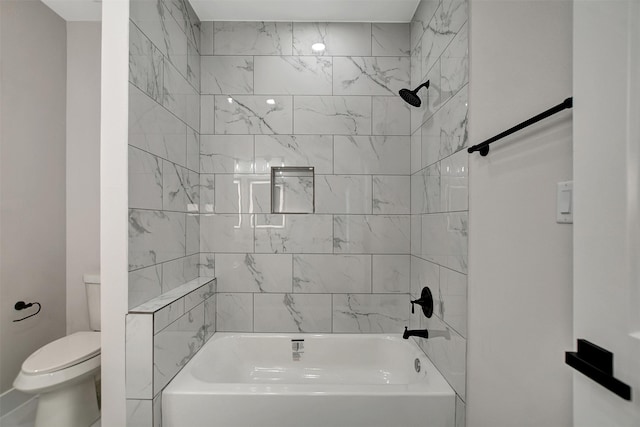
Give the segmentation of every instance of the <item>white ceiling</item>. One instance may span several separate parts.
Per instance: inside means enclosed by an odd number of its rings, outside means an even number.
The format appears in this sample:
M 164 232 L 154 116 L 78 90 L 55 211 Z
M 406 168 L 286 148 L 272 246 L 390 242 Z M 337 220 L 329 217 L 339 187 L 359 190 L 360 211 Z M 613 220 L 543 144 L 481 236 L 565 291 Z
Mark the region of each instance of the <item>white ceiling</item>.
M 317 22 L 410 22 L 420 0 L 189 0 L 201 21 L 281 21 L 302 22 L 306 21 Z M 41 0 L 48 6 L 67 21 L 99 21 L 101 17 L 101 0 Z
M 317 22 L 410 22 L 420 0 L 191 0 L 191 5 L 202 21 L 281 21 L 302 22 L 306 21 Z
M 100 0 L 42 0 L 42 2 L 64 19 L 67 21 L 101 21 L 101 6 L 102 4 Z

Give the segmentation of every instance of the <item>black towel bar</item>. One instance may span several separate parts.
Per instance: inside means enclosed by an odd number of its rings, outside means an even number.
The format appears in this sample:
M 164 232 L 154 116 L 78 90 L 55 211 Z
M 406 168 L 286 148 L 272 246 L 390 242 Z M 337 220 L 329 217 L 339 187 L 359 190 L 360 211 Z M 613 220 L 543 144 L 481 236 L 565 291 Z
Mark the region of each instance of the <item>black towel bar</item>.
M 571 97 L 566 99 L 561 103 L 527 120 L 483 142 L 467 149 L 468 153 L 479 152 L 481 156 L 486 156 L 489 152 L 489 145 L 494 142 L 544 119 L 565 109 L 573 108 L 573 98 Z
M 613 353 L 594 344 L 584 339 L 577 339 L 577 352 L 565 352 L 565 363 L 583 374 L 622 398 L 629 401 L 631 400 L 631 387 L 617 379 L 613 375 Z

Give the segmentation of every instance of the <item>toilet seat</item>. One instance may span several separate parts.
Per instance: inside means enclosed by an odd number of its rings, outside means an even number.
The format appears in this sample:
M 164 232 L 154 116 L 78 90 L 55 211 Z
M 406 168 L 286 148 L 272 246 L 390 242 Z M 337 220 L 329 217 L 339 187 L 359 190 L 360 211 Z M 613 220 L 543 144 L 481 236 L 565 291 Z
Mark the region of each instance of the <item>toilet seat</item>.
M 40 375 L 59 371 L 81 363 L 94 357 L 100 354 L 100 332 L 92 332 L 82 331 L 63 337 L 44 346 L 35 352 L 26 359 L 22 366 L 22 373 L 29 375 Z

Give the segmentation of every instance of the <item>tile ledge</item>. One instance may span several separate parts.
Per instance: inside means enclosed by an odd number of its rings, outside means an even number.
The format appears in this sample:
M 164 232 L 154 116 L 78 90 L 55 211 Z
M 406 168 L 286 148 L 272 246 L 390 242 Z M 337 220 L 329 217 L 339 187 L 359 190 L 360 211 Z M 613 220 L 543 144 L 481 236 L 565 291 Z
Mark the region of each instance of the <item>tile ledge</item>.
M 215 287 L 217 279 L 213 277 L 199 277 L 175 288 L 170 291 L 152 299 L 129 310 L 128 314 L 151 314 L 156 312 L 191 293 L 196 290 L 211 283 L 212 281 Z

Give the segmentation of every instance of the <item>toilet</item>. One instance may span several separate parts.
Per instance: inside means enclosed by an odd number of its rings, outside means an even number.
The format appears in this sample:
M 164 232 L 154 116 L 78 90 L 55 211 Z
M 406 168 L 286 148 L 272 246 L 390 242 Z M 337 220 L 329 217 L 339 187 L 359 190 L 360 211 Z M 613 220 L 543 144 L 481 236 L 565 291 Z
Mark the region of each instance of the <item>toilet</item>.
M 39 395 L 37 409 L 35 427 L 89 427 L 100 417 L 96 389 L 96 378 L 100 373 L 101 360 L 100 325 L 100 277 L 96 275 L 83 275 L 87 294 L 91 331 L 77 332 L 54 341 L 37 350 L 23 362 L 21 370 L 13 384 L 16 389 L 25 393 Z

